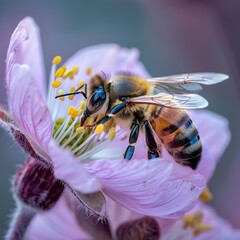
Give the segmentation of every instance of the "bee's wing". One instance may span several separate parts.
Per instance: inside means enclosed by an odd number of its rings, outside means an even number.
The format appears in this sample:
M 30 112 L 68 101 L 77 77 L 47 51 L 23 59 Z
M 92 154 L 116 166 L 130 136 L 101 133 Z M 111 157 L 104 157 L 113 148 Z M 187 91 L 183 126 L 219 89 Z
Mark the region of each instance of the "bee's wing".
M 227 79 L 228 79 L 228 75 L 217 73 L 187 73 L 189 74 L 184 74 L 168 76 L 164 77 L 154 78 L 148 79 L 148 81 L 153 87 L 153 93 L 156 94 L 162 92 L 180 94 L 184 94 L 189 93 L 198 92 L 202 89 L 201 84 L 208 85 L 215 84 L 223 81 Z
M 159 93 L 155 95 L 147 95 L 128 99 L 129 103 L 138 104 L 146 104 L 157 105 L 171 108 L 188 109 L 197 109 L 204 108 L 208 106 L 208 103 L 206 99 L 197 94 L 173 94 L 163 93 Z

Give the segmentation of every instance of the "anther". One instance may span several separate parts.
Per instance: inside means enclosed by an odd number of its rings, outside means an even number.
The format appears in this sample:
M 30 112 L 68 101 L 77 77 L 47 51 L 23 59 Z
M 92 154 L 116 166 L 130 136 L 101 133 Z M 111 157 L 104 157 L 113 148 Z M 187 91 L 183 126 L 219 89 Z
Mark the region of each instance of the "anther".
M 199 199 L 203 202 L 208 202 L 212 200 L 213 196 L 208 187 L 206 187 L 199 197 Z
M 194 229 L 194 232 L 192 233 L 196 236 L 200 236 L 199 235 L 204 232 L 209 231 L 212 229 L 212 226 L 208 224 L 204 223 L 202 223 L 198 224 Z
M 97 134 L 101 134 L 103 130 L 103 126 L 104 128 L 103 124 L 100 124 L 96 127 L 95 132 Z
M 109 139 L 112 140 L 114 139 L 116 135 L 116 131 L 115 127 L 112 127 L 110 130 Z
M 68 73 L 69 80 L 70 78 L 72 80 L 74 77 L 74 73 L 71 69 Z
M 73 118 L 77 117 L 79 113 L 78 109 L 76 109 L 72 106 L 71 105 L 68 109 L 68 114 Z
M 92 71 L 91 67 L 87 67 L 86 72 L 87 75 L 90 75 Z
M 80 107 L 80 109 L 84 110 L 85 109 L 85 105 L 86 105 L 85 101 L 81 101 L 79 105 Z
M 58 95 L 60 95 L 64 94 L 64 91 L 63 90 L 59 90 L 58 93 Z M 64 96 L 60 97 L 59 96 L 59 100 L 64 101 Z
M 55 76 L 56 78 L 60 78 L 63 77 L 63 76 L 66 71 L 66 67 L 63 66 L 61 67 L 55 72 Z
M 184 223 L 183 228 L 187 228 L 190 227 L 194 228 L 195 227 L 199 224 L 201 223 L 203 217 L 203 213 L 200 211 L 196 212 L 194 215 L 188 214 L 186 214 L 183 218 Z
M 74 75 L 73 71 L 72 70 L 69 70 L 65 71 L 65 73 L 63 75 L 64 80 L 65 79 L 69 77 L 71 79 L 73 79 Z
M 79 68 L 78 66 L 74 66 L 72 69 L 72 70 L 74 74 L 74 75 L 78 74 Z
M 75 87 L 71 87 L 69 91 L 71 94 L 71 92 L 75 92 L 76 91 Z M 75 95 L 73 94 L 68 96 L 69 100 L 73 100 L 73 99 Z
M 53 58 L 52 63 L 52 64 L 56 64 L 56 65 L 61 63 L 62 59 L 61 56 L 57 56 Z
M 80 80 L 78 83 L 78 87 L 83 87 L 85 83 L 85 81 L 84 80 Z
M 61 84 L 61 80 L 57 79 L 58 80 L 53 81 L 51 85 L 53 88 L 58 88 Z

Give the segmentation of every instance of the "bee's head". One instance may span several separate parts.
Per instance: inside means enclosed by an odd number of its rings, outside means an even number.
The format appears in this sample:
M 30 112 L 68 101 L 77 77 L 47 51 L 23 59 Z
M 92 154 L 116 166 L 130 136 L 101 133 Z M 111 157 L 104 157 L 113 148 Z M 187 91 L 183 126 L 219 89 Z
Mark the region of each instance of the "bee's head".
M 94 114 L 98 113 L 101 109 L 106 101 L 107 97 L 106 88 L 107 90 L 107 85 L 106 76 L 103 74 L 95 74 L 90 80 L 87 91 L 87 103 L 86 108 L 84 113 L 84 117 L 85 119 L 91 115 Z

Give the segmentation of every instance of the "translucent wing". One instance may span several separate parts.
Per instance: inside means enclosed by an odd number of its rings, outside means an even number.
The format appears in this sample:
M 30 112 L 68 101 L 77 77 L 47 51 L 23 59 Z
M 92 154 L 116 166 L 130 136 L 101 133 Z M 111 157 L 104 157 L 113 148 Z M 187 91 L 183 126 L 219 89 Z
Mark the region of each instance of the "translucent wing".
M 159 93 L 155 95 L 147 95 L 128 99 L 129 103 L 138 104 L 149 104 L 162 106 L 171 108 L 188 109 L 197 109 L 204 108 L 208 106 L 208 103 L 206 99 L 197 94 L 184 94 L 186 95 L 180 94 L 175 94 Z
M 208 85 L 215 84 L 223 81 L 227 79 L 228 79 L 228 75 L 217 73 L 191 73 L 187 74 L 184 74 L 168 76 L 164 77 L 154 78 L 148 79 L 148 81 L 153 87 L 153 93 L 156 94 L 162 92 L 169 93 L 182 94 L 198 92 L 202 90 L 202 88 L 201 84 Z

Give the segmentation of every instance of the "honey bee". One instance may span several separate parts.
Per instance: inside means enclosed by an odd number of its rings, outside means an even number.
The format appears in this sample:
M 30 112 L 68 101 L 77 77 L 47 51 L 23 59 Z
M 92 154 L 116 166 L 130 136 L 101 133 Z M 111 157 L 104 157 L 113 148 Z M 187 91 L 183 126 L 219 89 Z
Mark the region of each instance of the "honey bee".
M 112 117 L 116 123 L 123 127 L 130 130 L 129 139 L 129 144 L 124 154 L 125 160 L 130 160 L 133 156 L 137 140 L 140 132 L 144 132 L 148 150 L 147 155 L 149 159 L 161 157 L 162 152 L 161 148 L 162 144 L 178 163 L 196 169 L 201 158 L 202 146 L 198 131 L 194 124 L 187 113 L 184 109 L 199 109 L 208 106 L 208 101 L 197 93 L 202 89 L 202 84 L 207 85 L 218 83 L 227 79 L 228 75 L 216 73 L 196 73 L 176 75 L 164 77 L 145 79 L 130 73 L 118 73 L 109 81 L 104 74 L 96 74 L 91 78 L 86 90 L 82 93 L 87 99 L 87 103 L 83 118 L 83 122 L 87 117 L 105 114 L 102 118 L 89 127 L 93 127 L 108 122 Z M 81 93 L 77 90 L 76 94 Z

